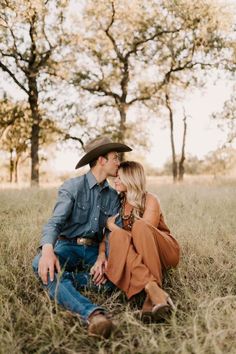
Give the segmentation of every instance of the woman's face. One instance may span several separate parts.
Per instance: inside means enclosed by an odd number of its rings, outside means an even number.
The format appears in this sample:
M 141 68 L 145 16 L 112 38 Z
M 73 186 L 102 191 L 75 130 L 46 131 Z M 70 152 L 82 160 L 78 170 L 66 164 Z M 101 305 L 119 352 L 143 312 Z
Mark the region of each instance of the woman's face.
M 121 181 L 119 174 L 120 173 L 118 169 L 117 177 L 114 180 L 115 188 L 117 192 L 126 192 L 127 190 L 127 188 Z

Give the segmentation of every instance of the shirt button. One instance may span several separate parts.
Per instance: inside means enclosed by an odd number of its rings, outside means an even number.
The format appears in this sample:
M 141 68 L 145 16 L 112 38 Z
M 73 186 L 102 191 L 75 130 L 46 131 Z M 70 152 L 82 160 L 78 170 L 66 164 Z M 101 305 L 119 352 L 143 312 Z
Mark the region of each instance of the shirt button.
M 91 232 L 94 233 L 93 229 Z
M 97 220 L 96 216 L 94 219 L 95 220 Z
M 97 205 L 97 209 L 98 208 L 101 206 Z

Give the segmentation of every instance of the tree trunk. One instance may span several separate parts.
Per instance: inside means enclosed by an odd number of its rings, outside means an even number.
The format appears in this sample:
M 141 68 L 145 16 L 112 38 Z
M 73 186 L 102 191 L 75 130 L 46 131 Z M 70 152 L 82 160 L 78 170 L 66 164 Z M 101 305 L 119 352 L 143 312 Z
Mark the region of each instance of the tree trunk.
M 126 102 L 128 89 L 129 75 L 129 60 L 127 55 L 125 59 L 124 57 L 122 72 L 122 78 L 120 83 L 122 94 L 120 97 L 120 101 L 118 105 L 118 107 L 120 115 L 120 122 L 119 129 L 118 142 L 123 143 L 126 136 L 126 114 L 128 106 Z M 123 162 L 125 153 L 121 153 L 120 156 L 121 162 L 122 160 Z
M 39 112 L 38 103 L 38 95 L 37 82 L 35 77 L 30 76 L 28 79 L 29 89 L 29 103 L 31 111 L 32 117 L 31 143 L 31 186 L 38 186 L 39 182 L 39 137 L 41 117 Z
M 126 133 L 126 104 L 124 103 L 120 103 L 118 109 L 119 109 L 120 119 L 119 129 L 118 136 L 118 142 L 123 143 Z M 124 153 L 120 153 L 120 157 L 121 161 L 124 161 Z
M 173 113 L 172 108 L 170 102 L 169 96 L 166 92 L 165 98 L 166 96 L 166 106 L 169 112 L 170 130 L 171 145 L 172 155 L 172 169 L 173 181 L 176 182 L 177 178 L 177 167 L 176 156 L 174 138 L 174 130 Z
M 184 125 L 184 130 L 183 135 L 182 148 L 181 157 L 179 163 L 179 172 L 178 179 L 179 181 L 183 181 L 185 169 L 184 170 L 185 153 L 186 136 L 187 130 L 187 124 L 186 120 L 187 118 L 185 114 L 183 119 Z
M 18 183 L 18 165 L 20 156 L 17 155 L 15 160 L 14 169 L 14 182 L 17 183 Z
M 9 169 L 9 182 L 12 183 L 13 181 L 13 176 L 14 166 L 13 155 L 13 151 L 14 150 L 10 149 L 10 154 Z

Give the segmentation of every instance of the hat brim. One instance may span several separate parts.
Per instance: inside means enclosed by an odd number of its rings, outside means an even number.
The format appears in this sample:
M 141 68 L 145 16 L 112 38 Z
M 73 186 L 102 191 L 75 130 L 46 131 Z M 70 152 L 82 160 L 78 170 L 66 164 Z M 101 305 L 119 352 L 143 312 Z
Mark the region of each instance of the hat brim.
M 79 161 L 76 166 L 75 169 L 77 169 L 84 166 L 92 161 L 96 159 L 100 156 L 106 155 L 108 153 L 112 151 L 117 152 L 125 152 L 132 151 L 132 149 L 128 146 L 124 144 L 118 143 L 107 143 L 109 144 L 105 144 L 94 149 L 85 154 Z

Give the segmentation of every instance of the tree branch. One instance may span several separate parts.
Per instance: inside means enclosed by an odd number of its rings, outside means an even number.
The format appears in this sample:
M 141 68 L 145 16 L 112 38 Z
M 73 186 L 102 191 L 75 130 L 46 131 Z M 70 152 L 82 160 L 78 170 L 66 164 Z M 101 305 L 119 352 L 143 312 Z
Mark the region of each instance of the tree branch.
M 51 55 L 51 49 L 47 51 L 44 55 L 42 54 L 41 58 L 38 64 L 37 65 L 38 70 L 39 68 L 44 66 L 47 62 Z
M 133 99 L 128 102 L 127 101 L 127 105 L 132 105 L 134 102 L 141 101 L 149 100 L 151 97 L 151 95 L 146 95 L 148 96 L 140 96 Z
M 156 32 L 151 36 L 147 38 L 137 41 L 133 44 L 133 48 L 129 51 L 126 53 L 125 58 L 128 58 L 131 54 L 136 53 L 138 47 L 141 45 L 153 40 L 157 37 L 161 36 L 165 34 L 168 34 L 175 33 L 179 32 L 182 28 L 180 26 L 180 28 L 172 30 L 161 30 L 163 31 Z
M 35 31 L 35 26 L 34 26 L 36 18 L 36 14 L 34 12 L 34 15 L 32 17 L 32 21 L 30 25 L 30 30 L 29 32 L 31 40 L 31 45 L 30 54 L 31 54 L 28 62 L 29 64 L 29 68 L 32 68 L 34 66 L 36 59 L 36 46 L 34 37 Z
M 111 4 L 112 6 L 112 15 L 111 20 L 105 32 L 108 38 L 109 38 L 113 45 L 113 47 L 116 53 L 118 58 L 119 58 L 121 62 L 124 62 L 124 58 L 117 45 L 113 37 L 110 33 L 110 29 L 112 26 L 114 22 L 115 16 L 115 10 L 114 3 L 113 0 Z
M 97 87 L 82 86 L 81 84 L 81 88 L 88 91 L 89 92 L 94 93 L 100 96 L 101 96 L 100 94 L 104 95 L 102 96 L 108 96 L 114 98 L 116 100 L 120 101 L 120 99 L 121 99 L 119 95 L 113 92 L 107 90 L 103 88 L 99 85 L 95 86 Z
M 15 76 L 14 73 L 11 72 L 10 69 L 8 69 L 6 65 L 4 65 L 0 60 L 0 67 L 1 67 L 3 71 L 7 72 L 10 76 L 21 89 L 25 92 L 26 92 L 27 96 L 29 93 L 29 92 L 18 80 Z
M 84 144 L 81 138 L 76 137 L 71 135 L 67 133 L 64 135 L 64 139 L 67 140 L 71 139 L 77 141 L 79 141 L 83 149 L 84 149 Z

